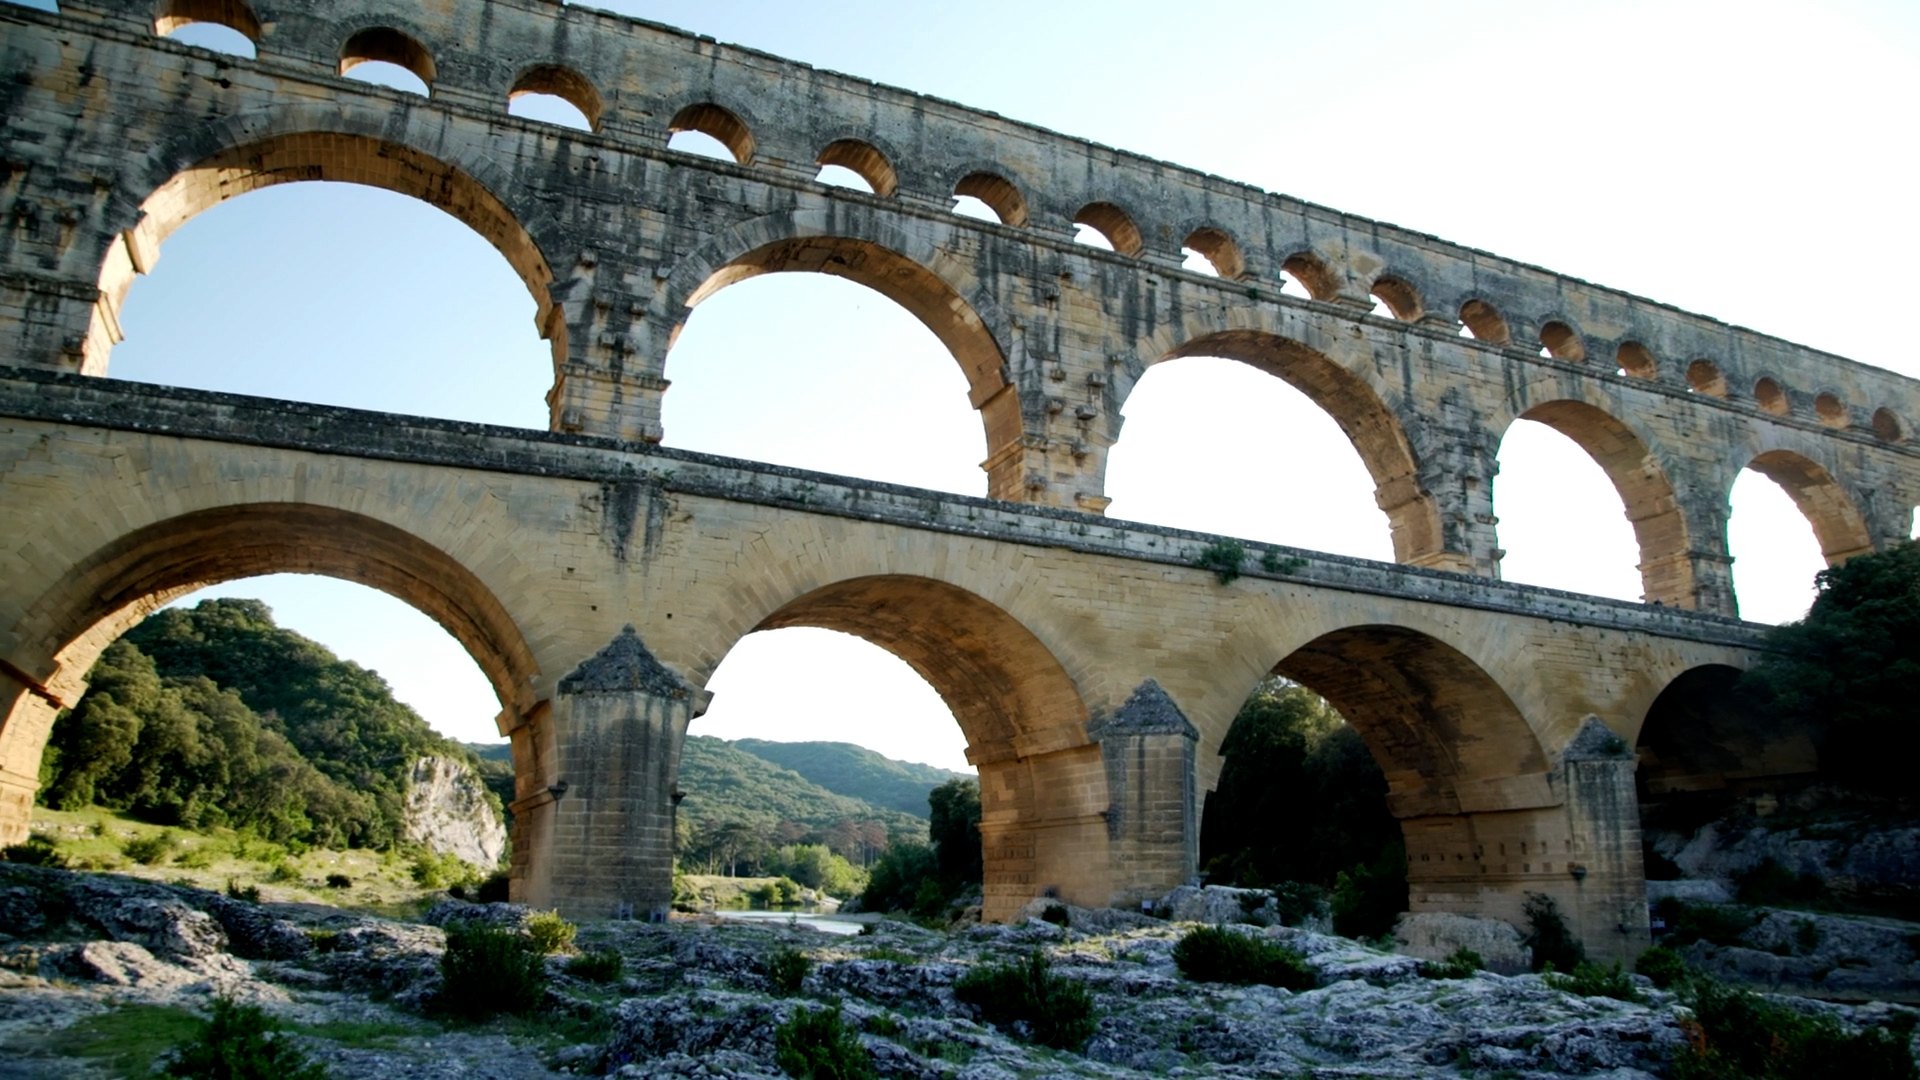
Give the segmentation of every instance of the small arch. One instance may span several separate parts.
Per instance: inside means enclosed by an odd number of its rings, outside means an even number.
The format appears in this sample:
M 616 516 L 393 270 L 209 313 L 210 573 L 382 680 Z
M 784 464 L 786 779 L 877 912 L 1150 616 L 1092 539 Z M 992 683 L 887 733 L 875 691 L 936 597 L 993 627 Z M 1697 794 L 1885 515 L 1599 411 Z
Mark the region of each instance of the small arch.
M 1754 389 L 1755 400 L 1764 411 L 1777 416 L 1788 416 L 1791 412 L 1791 405 L 1787 394 L 1778 382 L 1772 378 L 1762 376 L 1756 383 Z
M 1822 392 L 1816 396 L 1814 404 L 1815 412 L 1820 422 L 1830 428 L 1843 429 L 1850 424 L 1850 411 L 1847 405 L 1836 395 L 1831 392 Z
M 1587 352 L 1580 335 L 1567 324 L 1557 320 L 1550 320 L 1542 326 L 1539 335 L 1543 353 L 1549 357 L 1575 363 L 1584 363 L 1587 359 Z
M 1106 246 L 1123 255 L 1138 257 L 1145 251 L 1144 239 L 1130 216 L 1116 205 L 1108 202 L 1093 202 L 1082 208 L 1074 217 L 1074 224 L 1085 227 L 1078 235 L 1079 242 L 1095 246 Z M 1093 242 L 1087 234 L 1088 229 L 1106 241 L 1104 245 Z
M 1892 443 L 1903 441 L 1905 437 L 1904 426 L 1897 414 L 1884 406 L 1873 412 L 1871 423 L 1875 436 L 1882 441 Z
M 404 70 L 419 80 L 420 87 L 396 86 L 427 95 L 436 78 L 436 66 L 430 53 L 424 45 L 408 34 L 390 27 L 371 27 L 357 32 L 348 39 L 341 49 L 338 71 L 341 75 L 386 85 L 385 79 L 376 78 L 378 70 L 364 70 L 357 76 L 350 73 L 365 64 L 383 64 Z
M 755 140 L 749 128 L 738 115 L 724 107 L 710 102 L 704 102 L 686 106 L 677 112 L 668 125 L 671 135 L 678 135 L 685 132 L 696 132 L 714 139 L 724 147 L 735 162 L 745 165 L 751 161 L 755 147 Z
M 1871 535 L 1859 511 L 1848 492 L 1823 466 L 1791 450 L 1772 450 L 1756 456 L 1747 467 L 1771 480 L 1783 488 L 1811 526 L 1820 546 L 1822 555 L 1830 565 L 1839 565 L 1854 556 L 1874 550 Z
M 849 170 L 865 182 L 869 191 L 882 197 L 891 196 L 898 186 L 898 175 L 886 156 L 869 143 L 856 139 L 847 138 L 834 141 L 822 150 L 816 162 L 824 168 L 838 167 Z
M 518 76 L 509 93 L 509 110 L 516 115 L 515 106 L 525 107 L 540 98 L 554 99 L 578 112 L 579 122 L 575 124 L 542 116 L 529 117 L 598 132 L 604 108 L 603 101 L 596 87 L 578 72 L 560 65 L 544 64 L 527 69 Z
M 1687 382 L 1692 392 L 1725 399 L 1728 394 L 1728 384 L 1719 367 L 1707 359 L 1697 359 L 1689 364 L 1686 373 Z
M 1474 339 L 1498 345 L 1511 344 L 1511 334 L 1505 319 L 1488 303 L 1479 299 L 1473 299 L 1466 302 L 1460 310 L 1459 317 L 1466 330 Z
M 1228 280 L 1239 280 L 1246 276 L 1245 260 L 1238 246 L 1225 231 L 1209 226 L 1194 229 L 1184 241 L 1184 248 L 1189 249 L 1205 260 L 1215 275 Z
M 1339 279 L 1321 258 L 1310 252 L 1300 252 L 1287 257 L 1281 265 L 1281 272 L 1295 279 L 1311 298 L 1322 301 L 1333 301 L 1339 297 Z
M 997 174 L 984 171 L 976 171 L 962 178 L 954 187 L 954 197 L 957 204 L 964 200 L 974 200 L 987 209 L 1002 224 L 1017 227 L 1027 225 L 1029 213 L 1025 198 L 1012 182 Z M 965 207 L 956 205 L 956 212 L 967 216 Z
M 1643 718 L 1636 743 L 1636 783 L 1644 826 L 1691 833 L 1701 819 L 1716 818 L 1730 798 L 1760 788 L 1809 782 L 1818 772 L 1818 754 L 1813 742 L 1805 730 L 1781 730 L 1781 725 L 1747 709 L 1736 689 L 1742 671 L 1729 665 L 1709 664 L 1684 671 L 1662 690 Z
M 1636 341 L 1629 340 L 1621 343 L 1616 350 L 1616 361 L 1619 374 L 1634 378 L 1653 380 L 1657 379 L 1657 363 L 1652 353 L 1643 345 Z
M 183 29 L 194 27 L 196 32 L 182 37 L 184 43 L 254 59 L 262 30 L 259 20 L 246 0 L 163 0 L 157 9 L 153 25 L 155 33 L 164 37 L 174 37 Z
M 1369 293 L 1377 300 L 1376 311 L 1382 306 L 1393 319 L 1410 322 L 1418 320 L 1423 313 L 1423 306 L 1418 293 L 1410 284 L 1397 277 L 1383 276 L 1373 282 Z

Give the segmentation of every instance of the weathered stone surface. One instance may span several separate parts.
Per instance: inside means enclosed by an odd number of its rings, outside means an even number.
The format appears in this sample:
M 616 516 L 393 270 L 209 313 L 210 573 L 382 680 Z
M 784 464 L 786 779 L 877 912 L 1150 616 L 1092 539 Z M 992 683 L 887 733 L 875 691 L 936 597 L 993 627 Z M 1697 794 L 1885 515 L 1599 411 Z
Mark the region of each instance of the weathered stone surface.
M 1851 1001 L 1880 1000 L 1920 1002 L 1920 955 L 1914 947 L 1920 940 L 1920 925 L 1896 920 L 1859 918 L 1770 909 L 1744 934 L 1740 945 L 1722 946 L 1699 940 L 1682 950 L 1690 964 L 1724 979 L 1771 990 Z
M 120 941 L 136 943 L 158 954 L 179 959 L 202 958 L 223 951 L 229 942 L 225 930 L 213 917 L 167 894 L 153 895 L 153 888 L 130 885 L 122 879 L 82 879 L 68 893 L 75 914 Z
M 1444 960 L 1460 948 L 1470 949 L 1481 956 L 1488 970 L 1505 975 L 1519 974 L 1531 970 L 1532 952 L 1523 942 L 1521 932 L 1510 924 L 1499 920 L 1467 917 L 1442 912 L 1404 913 L 1395 925 L 1394 935 L 1401 953 L 1422 960 Z
M 409 778 L 403 824 L 406 839 L 440 854 L 452 855 L 478 867 L 490 869 L 498 864 L 507 846 L 507 830 L 487 798 L 485 785 L 466 763 L 440 756 L 425 756 L 414 763 Z

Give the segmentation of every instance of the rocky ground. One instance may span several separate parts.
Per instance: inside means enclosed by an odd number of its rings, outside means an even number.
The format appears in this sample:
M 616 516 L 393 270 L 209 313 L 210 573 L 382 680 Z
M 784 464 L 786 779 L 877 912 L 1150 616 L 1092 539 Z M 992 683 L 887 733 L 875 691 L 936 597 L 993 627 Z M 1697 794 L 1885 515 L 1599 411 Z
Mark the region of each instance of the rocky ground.
M 841 938 L 793 926 L 706 921 L 590 924 L 580 928 L 579 947 L 618 949 L 626 964 L 617 984 L 576 981 L 555 956 L 546 1004 L 536 1017 L 468 1026 L 433 1018 L 445 924 L 453 918 L 522 919 L 520 909 L 446 902 L 419 923 L 381 919 L 310 904 L 255 904 L 196 889 L 127 878 L 0 865 L 0 1023 L 0 1072 L 19 1077 L 133 1076 L 159 1045 L 126 1047 L 140 1031 L 178 1032 L 218 994 L 258 1003 L 287 1022 L 305 1047 L 341 1080 L 579 1076 L 774 1078 L 774 1029 L 796 1010 L 837 1004 L 884 1076 L 973 1080 L 1025 1077 L 1431 1077 L 1662 1076 L 1683 1042 L 1683 1011 L 1670 996 L 1643 986 L 1644 1004 L 1566 994 L 1538 976 L 1481 973 L 1454 981 L 1422 977 L 1419 961 L 1304 928 L 1245 926 L 1305 953 L 1321 984 L 1306 992 L 1188 983 L 1172 963 L 1172 947 L 1193 925 L 1120 912 L 1070 909 L 1070 927 L 1037 920 L 940 932 L 886 920 L 864 935 Z M 954 980 L 978 963 L 1017 959 L 1036 949 L 1093 992 L 1101 1020 L 1083 1055 L 1037 1048 L 983 1022 L 953 995 Z M 1231 890 L 1186 890 L 1168 899 L 1170 914 L 1255 917 Z M 798 995 L 775 994 L 766 961 L 781 948 L 800 950 L 813 961 Z M 1854 1024 L 1883 1024 L 1900 1006 L 1807 1004 Z

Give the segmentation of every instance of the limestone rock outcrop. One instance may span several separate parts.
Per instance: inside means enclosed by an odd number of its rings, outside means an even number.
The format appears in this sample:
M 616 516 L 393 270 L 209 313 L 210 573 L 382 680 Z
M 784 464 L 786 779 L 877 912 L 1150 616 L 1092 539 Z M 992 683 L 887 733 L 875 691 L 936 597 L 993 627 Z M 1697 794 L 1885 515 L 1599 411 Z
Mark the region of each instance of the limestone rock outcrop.
M 415 762 L 410 777 L 405 816 L 405 839 L 443 855 L 452 855 L 477 866 L 490 869 L 497 865 L 506 850 L 507 831 L 486 795 L 485 783 L 463 762 L 443 756 L 425 756 Z
M 1487 969 L 1505 975 L 1519 974 L 1531 970 L 1532 952 L 1523 942 L 1521 932 L 1505 921 L 1439 912 L 1403 913 L 1393 931 L 1401 954 L 1424 960 L 1444 960 L 1463 947 L 1480 955 Z

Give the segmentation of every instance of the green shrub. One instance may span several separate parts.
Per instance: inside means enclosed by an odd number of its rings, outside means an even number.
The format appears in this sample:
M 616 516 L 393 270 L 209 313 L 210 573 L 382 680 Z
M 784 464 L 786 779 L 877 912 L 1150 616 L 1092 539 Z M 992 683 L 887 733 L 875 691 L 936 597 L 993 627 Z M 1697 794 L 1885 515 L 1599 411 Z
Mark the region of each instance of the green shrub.
M 938 866 L 934 850 L 928 845 L 912 841 L 894 841 L 871 866 L 867 885 L 861 896 L 862 910 L 874 912 L 908 911 L 912 909 L 924 881 L 937 878 Z
M 240 900 L 251 903 L 259 903 L 261 898 L 260 891 L 257 885 L 250 885 L 243 887 L 238 886 L 235 880 L 230 878 L 226 885 L 226 894 L 230 899 Z
M 844 1025 L 838 1006 L 821 1010 L 799 1009 L 775 1031 L 776 1063 L 783 1071 L 799 1080 L 872 1080 L 876 1076 L 870 1056 L 853 1032 Z
M 1643 999 L 1629 976 L 1617 961 L 1610 969 L 1588 961 L 1580 961 L 1569 974 L 1547 973 L 1547 981 L 1556 989 L 1586 997 L 1606 997 L 1628 1002 L 1639 1002 Z
M 570 959 L 566 971 L 573 977 L 596 983 L 608 983 L 618 980 L 623 973 L 624 963 L 622 955 L 615 949 L 602 949 L 583 952 Z
M 1668 989 L 1684 981 L 1689 973 L 1689 968 L 1678 952 L 1664 946 L 1655 946 L 1643 952 L 1636 962 L 1635 971 L 1652 981 L 1657 988 Z
M 495 926 L 473 923 L 455 926 L 448 931 L 447 946 L 440 963 L 443 980 L 440 1003 L 448 1012 L 470 1019 L 480 1020 L 501 1012 L 524 1014 L 538 1007 L 544 995 L 546 980 L 544 954 L 529 936 Z
M 1373 862 L 1360 864 L 1338 873 L 1329 905 L 1335 933 L 1352 938 L 1376 938 L 1391 932 L 1400 913 L 1408 909 L 1408 893 L 1404 847 L 1391 843 Z
M 1730 905 L 1692 904 L 1668 897 L 1655 906 L 1655 912 L 1667 925 L 1666 943 L 1678 949 L 1701 939 L 1724 947 L 1744 944 L 1744 935 L 1762 918 L 1761 913 L 1741 909 Z
M 283 859 L 274 863 L 268 876 L 267 880 L 276 883 L 295 883 L 301 880 L 298 870 L 289 862 Z
M 1794 872 L 1770 857 L 1740 877 L 1738 883 L 1738 898 L 1741 903 L 1751 905 L 1799 905 L 1816 904 L 1827 897 L 1827 885 L 1820 875 Z
M 1081 982 L 1052 974 L 1045 956 L 1036 951 L 1019 963 L 979 967 L 954 982 L 955 998 L 978 1009 L 986 1021 L 1006 1028 L 1023 1021 L 1027 1026 L 1029 1041 L 1051 1048 L 1079 1052 L 1098 1026 L 1091 994 Z
M 525 922 L 525 929 L 534 946 L 542 954 L 558 953 L 570 950 L 578 930 L 577 926 L 561 917 L 556 910 L 529 913 Z
M 1420 976 L 1431 979 L 1450 980 L 1468 978 L 1485 967 L 1484 957 L 1469 948 L 1460 947 L 1443 960 L 1422 962 L 1419 967 Z
M 1539 893 L 1527 893 L 1523 909 L 1529 928 L 1522 942 L 1532 950 L 1532 966 L 1535 971 L 1547 970 L 1572 971 L 1585 961 L 1584 947 L 1572 934 L 1552 897 Z
M 504 903 L 509 901 L 510 883 L 510 875 L 504 871 L 498 871 L 488 876 L 477 888 L 475 899 L 480 903 Z
M 1197 982 L 1270 985 L 1296 991 L 1310 989 L 1317 985 L 1317 977 L 1295 950 L 1259 937 L 1220 927 L 1203 927 L 1190 932 L 1173 949 L 1173 958 L 1184 977 Z
M 1690 1045 L 1674 1060 L 1674 1080 L 1914 1080 L 1918 1074 L 1907 1044 L 1913 1024 L 1910 1018 L 1895 1031 L 1872 1027 L 1851 1035 L 1831 1016 L 1808 1016 L 1770 1003 L 1754 993 L 1703 980 L 1687 1000 L 1695 1018 L 1683 1026 Z
M 68 865 L 67 857 L 58 851 L 56 840 L 42 832 L 32 832 L 24 843 L 6 846 L 0 853 L 0 859 L 17 864 L 62 868 Z
M 1272 887 L 1276 909 L 1284 926 L 1297 926 L 1308 919 L 1329 914 L 1326 890 L 1309 883 L 1293 881 L 1282 881 Z
M 180 840 L 170 829 L 162 832 L 134 838 L 123 843 L 122 850 L 127 857 L 142 865 L 154 865 L 164 863 L 178 847 Z
M 347 889 L 352 887 L 353 882 L 350 876 L 340 873 L 329 873 L 326 878 L 326 887 L 333 889 Z
M 1039 916 L 1042 921 L 1062 927 L 1068 927 L 1071 923 L 1071 916 L 1067 907 L 1061 904 L 1053 903 L 1043 909 Z
M 1227 585 L 1240 576 L 1248 554 L 1244 546 L 1234 541 L 1224 541 L 1202 548 L 1192 561 L 1195 567 L 1213 572 L 1221 585 Z
M 799 992 L 803 982 L 811 967 L 811 961 L 804 953 L 788 948 L 780 948 L 766 961 L 766 970 L 768 978 L 777 993 L 790 996 Z
M 768 909 L 795 906 L 800 900 L 801 886 L 790 878 L 782 876 L 750 890 L 748 894 L 752 902 Z
M 193 1039 L 177 1046 L 178 1056 L 166 1067 L 164 1075 L 182 1080 L 326 1080 L 328 1074 L 324 1067 L 310 1059 L 280 1031 L 280 1025 L 257 1006 L 237 1004 L 225 998 L 213 1001 L 212 1015 Z

